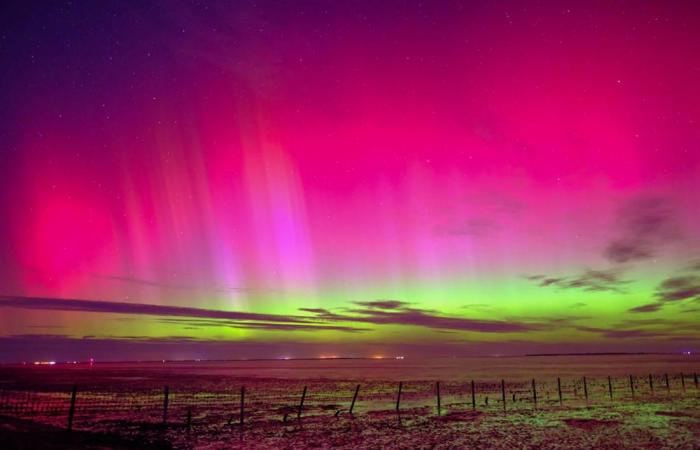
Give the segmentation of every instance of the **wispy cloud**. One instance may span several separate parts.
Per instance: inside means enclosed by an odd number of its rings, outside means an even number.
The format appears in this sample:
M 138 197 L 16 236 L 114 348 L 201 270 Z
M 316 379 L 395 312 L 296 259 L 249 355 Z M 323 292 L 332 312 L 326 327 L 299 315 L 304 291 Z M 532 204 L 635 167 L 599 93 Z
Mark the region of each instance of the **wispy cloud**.
M 662 308 L 664 304 L 658 303 L 650 303 L 648 304 L 647 304 L 631 308 L 627 311 L 637 313 L 642 313 L 655 312 Z
M 622 279 L 622 273 L 619 269 L 613 268 L 614 269 L 601 270 L 587 269 L 582 273 L 578 275 L 569 277 L 557 276 L 549 276 L 541 274 L 527 276 L 526 278 L 531 281 L 542 287 L 547 287 L 551 286 L 563 289 L 580 289 L 586 291 L 609 291 L 621 293 L 624 292 L 623 286 L 629 281 Z
M 367 324 L 416 326 L 438 330 L 452 330 L 491 333 L 506 333 L 535 331 L 540 329 L 540 324 L 517 321 L 484 320 L 442 315 L 435 311 L 410 307 L 408 303 L 397 300 L 383 300 L 361 301 L 353 303 L 356 307 L 345 308 L 337 312 L 322 308 L 300 308 L 299 311 L 307 315 L 283 315 L 213 310 L 197 308 L 105 301 L 31 297 L 0 296 L 0 307 L 7 307 L 38 310 L 80 312 L 154 316 L 170 323 L 182 323 L 188 326 L 228 326 L 241 328 L 269 330 L 330 331 L 359 332 L 368 331 Z M 179 321 L 174 318 L 187 318 Z
M 63 311 L 72 311 L 137 315 L 198 317 L 203 318 L 270 322 L 293 323 L 308 323 L 309 319 L 302 316 L 295 316 L 214 310 L 197 308 L 147 304 L 76 299 L 10 296 L 0 296 L 0 307 L 9 307 L 27 309 Z
M 668 302 L 677 301 L 694 298 L 700 298 L 700 276 L 696 275 L 673 276 L 661 282 L 657 288 L 656 295 L 660 301 Z
M 406 302 L 378 300 L 376 301 L 359 301 L 354 303 L 361 307 L 344 309 L 344 313 L 340 314 L 325 310 L 315 312 L 315 317 L 320 320 L 326 320 L 387 325 L 403 325 L 418 326 L 438 330 L 447 330 L 468 331 L 488 333 L 506 333 L 535 331 L 541 328 L 540 324 L 517 321 L 503 321 L 474 319 L 440 315 L 436 311 L 409 307 Z M 313 312 L 305 308 L 304 312 Z
M 660 338 L 672 336 L 670 333 L 666 332 L 644 330 L 642 329 L 626 329 L 604 328 L 580 326 L 575 328 L 580 331 L 595 333 L 600 334 L 602 337 L 614 339 L 635 338 Z
M 283 323 L 263 322 L 245 322 L 224 320 L 210 319 L 164 318 L 157 321 L 161 323 L 173 324 L 187 326 L 193 329 L 198 329 L 214 327 L 218 327 L 242 329 L 250 329 L 270 331 L 332 331 L 353 332 L 370 331 L 370 328 L 362 328 L 349 326 L 317 324 Z
M 402 301 L 396 300 L 376 300 L 374 301 L 359 301 L 354 303 L 356 304 L 372 308 L 385 309 L 401 309 L 407 307 L 408 303 Z
M 622 206 L 618 212 L 620 230 L 617 237 L 610 241 L 606 247 L 604 253 L 609 260 L 616 263 L 624 263 L 651 258 L 657 253 L 657 246 L 678 237 L 673 209 L 666 199 L 659 197 L 643 197 L 631 200 Z

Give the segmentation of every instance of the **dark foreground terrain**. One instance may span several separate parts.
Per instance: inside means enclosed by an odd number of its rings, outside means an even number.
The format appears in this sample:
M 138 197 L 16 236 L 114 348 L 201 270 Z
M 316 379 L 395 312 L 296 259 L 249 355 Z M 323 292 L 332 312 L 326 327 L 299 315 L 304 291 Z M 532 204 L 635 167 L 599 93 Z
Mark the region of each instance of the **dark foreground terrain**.
M 32 367 L 26 366 L 0 368 L 0 440 L 3 448 L 364 448 L 474 448 L 491 449 L 536 448 L 551 449 L 580 448 L 700 449 L 700 392 L 693 369 L 696 363 L 681 360 L 678 364 L 664 362 L 666 372 L 626 375 L 613 371 L 609 378 L 585 363 L 581 368 L 593 373 L 585 378 L 570 367 L 562 378 L 535 371 L 537 378 L 526 378 L 521 364 L 517 372 L 493 369 L 504 379 L 489 379 L 477 372 L 472 396 L 472 378 L 454 376 L 462 371 L 444 370 L 448 375 L 437 385 L 435 362 L 429 366 L 429 378 L 419 371 L 404 370 L 410 375 L 402 381 L 400 398 L 396 367 L 366 365 L 352 377 L 348 367 L 367 362 L 342 362 L 343 370 L 326 370 L 334 363 L 316 362 L 321 370 L 293 370 L 300 377 L 281 375 L 265 365 L 241 367 L 226 365 L 117 365 Z M 77 392 L 71 408 L 72 388 Z

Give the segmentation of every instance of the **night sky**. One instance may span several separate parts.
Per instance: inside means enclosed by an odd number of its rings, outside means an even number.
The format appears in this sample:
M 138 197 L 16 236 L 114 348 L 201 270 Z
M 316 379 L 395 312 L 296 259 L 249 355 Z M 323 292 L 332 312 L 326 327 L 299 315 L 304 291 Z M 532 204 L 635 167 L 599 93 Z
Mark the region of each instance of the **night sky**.
M 0 362 L 45 359 L 123 359 L 510 354 L 534 352 L 655 351 L 700 350 L 700 5 L 695 2 L 592 1 L 588 2 L 418 2 L 390 1 L 142 2 L 143 1 L 1 2 L 0 18 Z

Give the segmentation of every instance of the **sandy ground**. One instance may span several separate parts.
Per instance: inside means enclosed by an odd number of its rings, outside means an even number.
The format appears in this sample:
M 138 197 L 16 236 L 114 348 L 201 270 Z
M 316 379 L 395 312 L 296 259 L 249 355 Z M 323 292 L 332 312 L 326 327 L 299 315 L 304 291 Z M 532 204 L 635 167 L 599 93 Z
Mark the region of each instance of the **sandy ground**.
M 441 409 L 438 415 L 434 380 L 411 380 L 404 382 L 399 415 L 395 410 L 397 380 L 363 380 L 353 415 L 347 411 L 358 380 L 318 378 L 305 379 L 258 378 L 180 373 L 169 370 L 63 370 L 41 371 L 14 369 L 0 371 L 0 448 L 10 448 L 290 448 L 384 449 L 389 448 L 563 449 L 607 449 L 628 448 L 651 449 L 700 449 L 700 391 L 691 380 L 671 377 L 668 389 L 663 375 L 655 376 L 653 393 L 645 376 L 636 377 L 633 397 L 627 377 L 612 378 L 614 397 L 610 398 L 607 377 L 590 377 L 585 382 L 579 377 L 562 379 L 563 405 L 559 405 L 556 378 L 537 380 L 538 404 L 533 403 L 530 379 L 506 381 L 506 409 L 504 413 L 499 380 L 477 381 L 476 410 L 472 410 L 469 379 L 441 383 Z M 65 431 L 72 382 L 78 384 L 73 433 Z M 246 386 L 244 427 L 239 426 L 240 386 Z M 163 425 L 164 384 L 169 386 L 167 426 Z M 302 387 L 309 387 L 300 419 L 297 417 Z
M 116 433 L 99 433 L 84 431 L 73 431 L 69 433 L 64 429 L 36 422 L 5 416 L 0 416 L 0 442 L 3 449 L 106 449 L 133 449 L 146 447 L 156 449 L 168 449 L 173 447 L 170 443 L 159 439 L 149 440 L 130 440 Z
M 338 448 L 359 449 L 404 448 L 446 449 L 455 448 L 496 449 L 609 449 L 630 448 L 661 449 L 700 449 L 700 406 L 696 400 L 576 408 L 549 409 L 545 411 L 491 412 L 453 411 L 437 417 L 430 408 L 422 408 L 403 412 L 400 416 L 394 411 L 378 411 L 352 417 L 344 413 L 337 417 L 320 416 L 295 420 L 283 425 L 280 421 L 260 422 L 245 426 L 242 435 L 238 426 L 230 427 L 196 425 L 189 431 L 183 428 L 167 431 L 168 440 L 183 448 Z
M 649 449 L 700 449 L 700 404 L 695 398 L 680 401 L 630 404 L 509 412 L 449 411 L 438 418 L 430 408 L 408 410 L 399 415 L 394 411 L 377 411 L 352 417 L 345 413 L 338 416 L 316 416 L 297 420 L 295 416 L 285 424 L 281 420 L 257 422 L 245 425 L 242 434 L 239 426 L 195 421 L 189 430 L 182 424 L 174 424 L 165 429 L 158 425 L 148 425 L 116 427 L 113 433 L 67 432 L 63 429 L 5 418 L 0 419 L 0 440 L 5 448 L 169 448 L 290 448 L 340 448 L 365 449 L 398 448 L 444 449 L 457 448 L 492 449 L 617 449 L 626 448 Z

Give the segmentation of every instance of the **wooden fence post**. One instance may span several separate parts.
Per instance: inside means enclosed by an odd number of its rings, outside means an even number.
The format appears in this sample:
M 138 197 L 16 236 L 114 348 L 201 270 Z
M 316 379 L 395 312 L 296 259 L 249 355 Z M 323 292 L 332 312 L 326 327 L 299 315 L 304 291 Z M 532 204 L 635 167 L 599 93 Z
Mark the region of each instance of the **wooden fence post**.
M 169 387 L 166 385 L 164 388 L 163 412 L 163 424 L 167 424 L 167 418 L 169 399 Z
M 506 404 L 505 387 L 505 383 L 503 378 L 501 381 L 501 388 L 502 398 L 503 408 L 504 414 L 506 411 Z
M 608 376 L 608 381 L 609 395 L 611 402 L 613 399 L 613 390 L 611 378 L 612 377 Z
M 685 378 L 683 373 L 680 374 L 681 380 L 682 390 L 685 394 L 686 390 L 685 383 Z
M 188 432 L 191 430 L 192 415 L 191 406 L 188 406 L 187 412 L 186 423 L 186 428 Z
M 670 387 L 669 378 L 667 373 L 665 373 L 664 376 L 665 383 L 667 391 L 667 394 L 671 395 L 670 394 Z
M 475 385 L 474 380 L 471 380 L 471 392 L 472 404 L 472 408 L 475 412 L 476 408 L 475 387 Z
M 74 416 L 77 392 L 77 385 L 73 385 L 71 396 L 69 411 L 68 417 L 67 432 L 71 432 L 73 425 Z
M 534 378 L 532 380 L 533 404 L 536 409 L 537 407 L 537 399 L 536 382 Z
M 241 385 L 240 396 L 240 411 L 239 424 L 242 431 L 244 424 L 245 402 L 245 387 Z
M 694 379 L 694 384 L 697 391 L 698 389 L 698 380 L 697 373 L 694 373 L 693 375 Z
M 648 377 L 649 385 L 651 394 L 653 395 L 654 393 L 653 379 L 651 374 L 649 374 Z
M 558 397 L 560 405 L 561 406 L 563 406 L 563 398 L 562 396 L 561 381 L 559 376 L 557 379 Z
M 400 404 L 402 389 L 402 381 L 400 381 L 399 384 L 397 397 L 396 404 L 396 411 L 398 412 L 400 408 Z
M 360 386 L 360 384 L 359 383 L 356 387 L 351 403 L 349 410 L 349 414 L 352 415 L 353 413 L 354 406 L 359 392 Z
M 441 414 L 441 404 L 440 387 L 440 383 L 438 380 L 436 383 L 436 390 L 437 404 L 437 408 L 438 416 L 442 415 Z
M 631 394 L 633 399 L 634 399 L 635 395 L 634 387 L 634 383 L 633 376 L 631 375 L 629 375 L 629 381 Z
M 589 397 L 588 399 L 588 395 L 587 380 L 585 376 L 583 378 L 583 382 L 584 394 L 586 402 L 588 403 Z
M 302 413 L 303 407 L 304 402 L 307 391 L 307 386 L 304 386 L 298 409 L 297 419 L 300 419 Z

